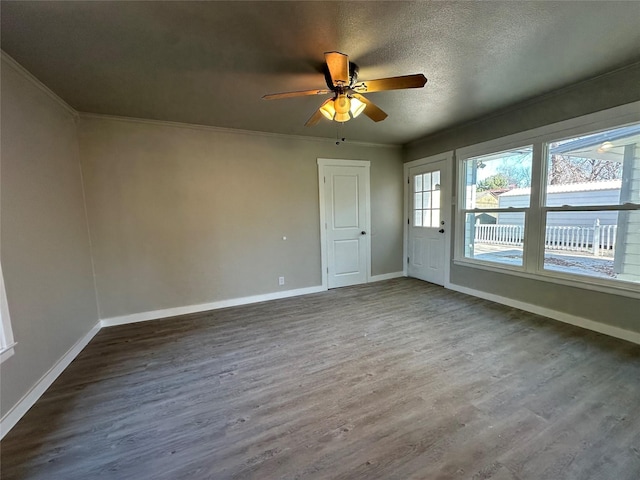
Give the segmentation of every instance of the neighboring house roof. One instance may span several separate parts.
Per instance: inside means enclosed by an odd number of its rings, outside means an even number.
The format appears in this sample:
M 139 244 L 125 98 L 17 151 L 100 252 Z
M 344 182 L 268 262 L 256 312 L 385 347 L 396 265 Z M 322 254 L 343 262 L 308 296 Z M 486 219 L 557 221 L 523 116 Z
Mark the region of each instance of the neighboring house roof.
M 547 194 L 556 193 L 581 192 L 586 191 L 617 190 L 621 188 L 621 179 L 613 180 L 597 182 L 590 182 L 569 184 L 553 185 L 547 186 Z M 531 190 L 528 186 L 527 188 L 517 188 L 501 194 L 502 197 L 508 196 L 529 195 Z
M 640 134 L 640 124 L 638 124 L 607 131 L 602 133 L 580 138 L 554 146 L 549 149 L 549 154 L 554 154 L 573 153 L 577 150 L 589 147 L 597 146 L 606 141 L 613 141 L 631 136 Z
M 476 195 L 476 200 L 485 199 L 483 198 L 489 197 L 494 199 L 498 199 L 497 198 L 496 194 L 492 191 L 488 190 L 480 192 L 479 191 Z

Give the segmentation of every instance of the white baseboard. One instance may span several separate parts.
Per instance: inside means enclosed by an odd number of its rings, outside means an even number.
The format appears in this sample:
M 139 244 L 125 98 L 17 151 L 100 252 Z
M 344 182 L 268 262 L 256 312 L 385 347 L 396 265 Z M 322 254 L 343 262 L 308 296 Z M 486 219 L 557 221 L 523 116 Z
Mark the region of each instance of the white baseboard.
M 504 297 L 458 285 L 448 283 L 447 288 L 463 293 L 481 298 L 537 314 L 566 323 L 634 343 L 640 344 L 640 332 L 631 331 L 587 319 L 566 313 Z
M 36 402 L 42 395 L 77 356 L 82 350 L 100 330 L 101 326 L 99 321 L 91 330 L 74 344 L 34 385 L 25 396 L 4 415 L 0 421 L 0 439 L 4 437 L 16 424 Z
M 387 280 L 402 277 L 404 276 L 404 274 L 401 270 L 400 272 L 395 272 L 377 275 L 371 276 L 369 280 L 369 282 L 374 282 Z
M 319 286 L 304 288 L 251 296 L 219 301 L 208 303 L 143 312 L 127 315 L 101 319 L 101 326 L 106 327 L 159 319 L 194 313 L 202 312 L 224 308 L 243 305 L 309 294 L 326 291 L 326 288 Z

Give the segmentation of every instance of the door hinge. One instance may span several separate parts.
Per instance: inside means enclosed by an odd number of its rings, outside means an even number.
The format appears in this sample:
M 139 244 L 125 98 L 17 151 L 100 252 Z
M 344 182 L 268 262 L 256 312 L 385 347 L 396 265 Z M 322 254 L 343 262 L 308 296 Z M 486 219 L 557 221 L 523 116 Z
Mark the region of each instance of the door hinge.
M 410 184 L 410 177 L 407 178 L 407 183 Z
M 326 185 L 326 176 L 325 177 L 324 175 L 323 180 Z
M 407 264 L 411 263 L 410 262 L 410 258 L 408 256 L 407 258 Z
M 407 221 L 407 224 L 410 225 L 410 219 L 408 217 Z

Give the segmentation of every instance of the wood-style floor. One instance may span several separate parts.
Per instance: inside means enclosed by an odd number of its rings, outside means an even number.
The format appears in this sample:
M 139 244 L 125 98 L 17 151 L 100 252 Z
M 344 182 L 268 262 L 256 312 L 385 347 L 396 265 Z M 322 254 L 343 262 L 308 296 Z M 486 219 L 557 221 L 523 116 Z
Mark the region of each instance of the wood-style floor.
M 299 479 L 567 479 L 638 480 L 640 476 L 640 346 L 410 279 L 398 279 L 305 296 L 169 319 L 103 329 L 1 443 L 1 480 L 26 479 Z

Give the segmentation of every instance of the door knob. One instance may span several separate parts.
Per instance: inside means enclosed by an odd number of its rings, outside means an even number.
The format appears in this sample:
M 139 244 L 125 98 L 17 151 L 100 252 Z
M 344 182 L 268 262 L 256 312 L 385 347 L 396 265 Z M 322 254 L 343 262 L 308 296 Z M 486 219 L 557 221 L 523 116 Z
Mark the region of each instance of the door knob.
M 366 231 L 361 231 L 361 235 L 366 235 Z
M 443 233 L 446 231 L 444 229 L 440 229 L 439 232 L 439 233 Z

